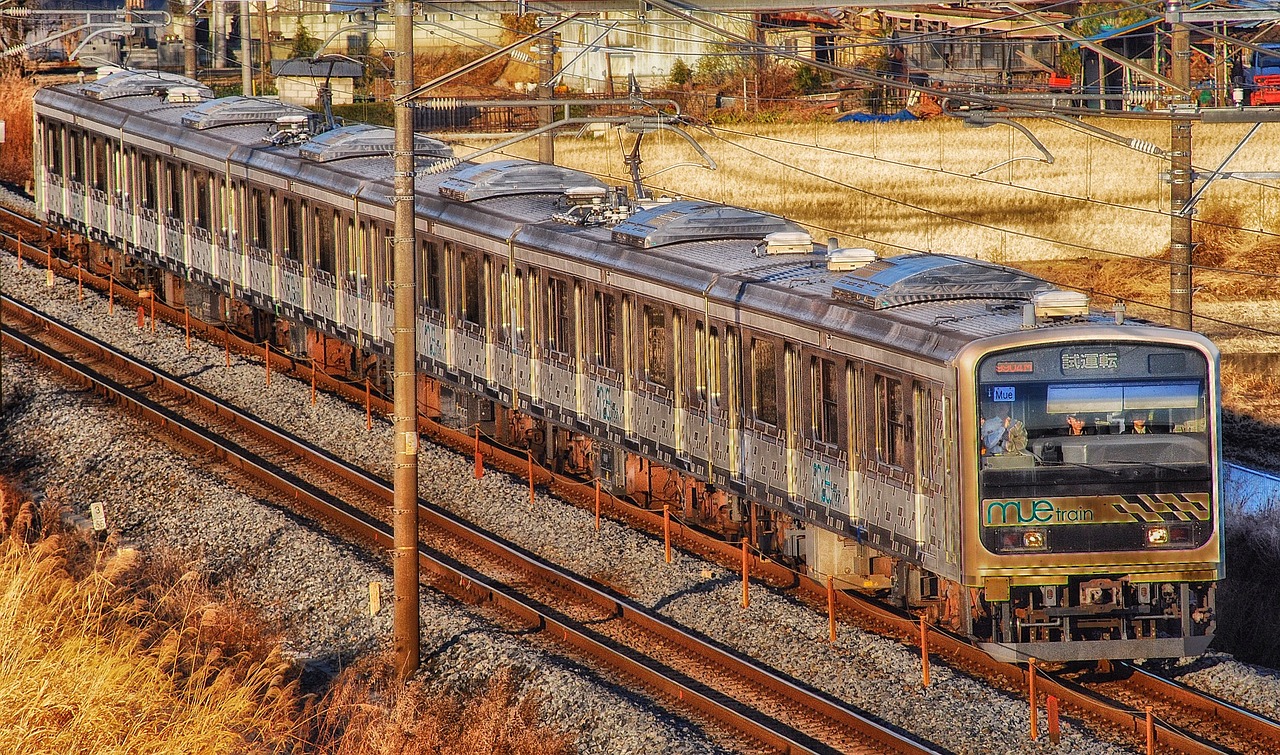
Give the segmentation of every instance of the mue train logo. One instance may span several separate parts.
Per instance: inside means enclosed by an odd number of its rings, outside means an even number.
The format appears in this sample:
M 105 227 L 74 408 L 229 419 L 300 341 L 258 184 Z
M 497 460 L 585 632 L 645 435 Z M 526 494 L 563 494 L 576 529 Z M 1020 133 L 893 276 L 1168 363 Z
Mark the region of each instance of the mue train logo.
M 1101 521 L 1100 512 L 1088 505 L 1091 501 L 1076 499 L 1050 499 L 1041 498 L 1007 500 L 991 499 L 983 501 L 984 517 L 983 525 L 988 527 L 1060 524 L 1087 524 Z M 1105 508 L 1114 513 L 1114 508 L 1106 504 Z M 1117 521 L 1132 520 L 1126 517 Z
M 1208 521 L 1211 513 L 1209 495 L 1205 493 L 1163 493 L 1158 494 L 1123 496 L 1115 495 L 1048 498 L 984 499 L 981 504 L 982 525 L 987 527 L 1096 524 L 1107 523 L 1182 521 Z

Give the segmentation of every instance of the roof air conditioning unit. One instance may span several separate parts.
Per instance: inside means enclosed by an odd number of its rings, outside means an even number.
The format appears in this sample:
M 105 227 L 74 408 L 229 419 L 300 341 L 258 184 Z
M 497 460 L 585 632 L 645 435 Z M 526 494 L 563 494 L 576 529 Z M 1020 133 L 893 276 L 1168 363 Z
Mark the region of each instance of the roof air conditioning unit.
M 764 236 L 765 248 L 764 252 L 768 255 L 801 254 L 811 254 L 813 250 L 812 237 L 808 233 L 801 231 L 777 231 Z
M 1083 316 L 1089 313 L 1089 296 L 1083 292 L 1063 290 L 1050 290 L 1040 292 L 1032 297 L 1036 318 L 1045 318 Z
M 203 98 L 199 90 L 194 87 L 189 87 L 181 86 L 171 88 L 167 91 L 166 102 L 173 103 L 202 102 Z
M 841 248 L 830 251 L 827 256 L 827 270 L 834 272 L 847 272 L 860 268 L 873 262 L 877 259 L 876 253 L 871 249 L 857 247 L 853 248 Z

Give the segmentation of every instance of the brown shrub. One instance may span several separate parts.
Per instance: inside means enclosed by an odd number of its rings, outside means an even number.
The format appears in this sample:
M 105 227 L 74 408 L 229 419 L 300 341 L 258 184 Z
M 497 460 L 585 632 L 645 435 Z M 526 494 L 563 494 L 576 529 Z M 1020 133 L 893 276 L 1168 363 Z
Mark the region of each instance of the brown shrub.
M 32 178 L 32 100 L 37 87 L 31 79 L 23 78 L 16 73 L 0 74 L 0 119 L 5 120 L 5 142 L 0 147 L 0 180 L 21 184 Z
M 537 722 L 538 695 L 522 692 L 516 673 L 506 669 L 476 690 L 431 689 L 420 679 L 405 685 L 396 681 L 392 659 L 382 655 L 344 670 L 320 705 L 314 727 L 328 755 L 567 755 L 575 751 L 571 737 L 548 730 Z

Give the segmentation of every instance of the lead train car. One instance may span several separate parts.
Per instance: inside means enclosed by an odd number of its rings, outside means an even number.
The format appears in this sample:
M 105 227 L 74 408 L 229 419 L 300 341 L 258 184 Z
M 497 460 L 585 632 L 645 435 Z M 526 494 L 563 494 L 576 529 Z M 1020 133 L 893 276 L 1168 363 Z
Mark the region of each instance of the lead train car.
M 443 144 L 420 137 L 416 204 L 419 400 L 429 414 L 461 427 L 479 426 L 568 470 L 603 477 L 612 488 L 783 556 L 846 589 L 880 589 L 956 628 L 999 657 L 1055 660 L 1181 656 L 1201 653 L 1213 635 L 1213 584 L 1223 576 L 1219 497 L 1218 354 L 1211 342 L 1193 333 L 1105 316 L 1050 284 L 1011 269 L 946 255 L 875 256 L 815 247 L 797 226 L 776 216 L 704 202 L 676 201 L 634 208 L 586 174 L 514 159 L 478 166 L 452 160 Z M 204 303 L 205 317 L 227 320 L 251 310 L 260 333 L 308 351 L 331 371 L 377 369 L 390 351 L 391 133 L 354 125 L 310 136 L 311 115 L 281 103 L 247 98 L 207 99 L 208 91 L 178 76 L 125 71 L 88 83 L 44 88 L 35 97 L 37 203 L 45 218 L 105 242 L 117 274 L 155 275 L 162 297 Z M 1064 435 L 1069 413 L 1085 420 L 1084 435 Z M 1138 418 L 1153 432 L 1133 433 Z

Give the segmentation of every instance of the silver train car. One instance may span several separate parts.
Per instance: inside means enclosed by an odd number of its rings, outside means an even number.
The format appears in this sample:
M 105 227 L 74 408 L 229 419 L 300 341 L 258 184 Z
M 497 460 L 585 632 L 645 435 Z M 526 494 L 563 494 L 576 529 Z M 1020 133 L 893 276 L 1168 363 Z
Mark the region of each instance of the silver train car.
M 602 478 L 611 489 L 736 540 L 741 538 L 840 588 L 883 592 L 970 637 L 997 657 L 1057 661 L 1194 655 L 1204 651 L 1214 633 L 1214 584 L 1224 576 L 1220 512 L 1218 351 L 1204 337 L 1091 309 L 1084 297 L 1012 269 L 944 254 L 890 257 L 813 242 L 802 228 L 778 216 L 696 200 L 637 202 L 583 172 L 517 160 L 476 164 L 455 160 L 445 144 L 419 136 L 416 202 L 419 398 L 423 413 L 459 427 L 476 427 L 565 471 Z M 324 130 L 311 112 L 270 100 L 239 97 L 215 99 L 197 82 L 166 74 L 123 71 L 92 82 L 43 88 L 35 97 L 35 174 L 38 208 L 45 218 L 95 240 L 88 262 L 152 287 L 167 300 L 318 361 L 328 371 L 379 380 L 388 373 L 391 338 L 392 135 L 390 129 L 353 125 Z

